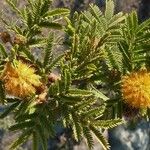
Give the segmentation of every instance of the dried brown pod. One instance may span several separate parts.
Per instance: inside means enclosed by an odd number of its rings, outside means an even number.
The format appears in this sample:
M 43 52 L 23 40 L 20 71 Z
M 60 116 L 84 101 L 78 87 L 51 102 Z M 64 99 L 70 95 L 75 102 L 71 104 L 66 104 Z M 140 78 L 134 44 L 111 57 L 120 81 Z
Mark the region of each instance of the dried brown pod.
M 26 37 L 25 37 L 21 35 L 17 34 L 16 36 L 15 34 L 14 43 L 14 44 L 23 45 L 24 45 L 28 42 L 27 41 Z
M 44 89 L 48 88 L 43 84 L 40 86 L 36 87 L 36 94 L 40 94 L 44 91 L 46 90 Z
M 42 90 L 39 92 L 42 92 L 38 95 L 37 100 L 37 104 L 41 104 L 46 102 L 47 100 L 48 88 L 45 86 L 42 87 L 41 85 L 41 89 L 38 90 Z
M 53 83 L 57 81 L 57 80 L 61 80 L 61 77 L 59 75 L 52 73 L 51 72 L 48 76 L 48 81 L 51 83 Z
M 2 32 L 0 32 L 0 36 L 1 40 L 5 43 L 9 42 L 12 43 L 10 34 L 6 31 Z
M 117 78 L 120 74 L 120 72 L 116 69 L 112 69 L 111 71 L 110 69 L 109 75 L 111 79 Z

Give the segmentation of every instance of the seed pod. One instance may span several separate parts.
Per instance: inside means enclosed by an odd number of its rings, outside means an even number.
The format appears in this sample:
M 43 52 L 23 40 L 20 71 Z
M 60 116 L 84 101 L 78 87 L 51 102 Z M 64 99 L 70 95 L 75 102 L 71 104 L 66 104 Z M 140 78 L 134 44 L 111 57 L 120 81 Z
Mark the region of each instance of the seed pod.
M 56 82 L 56 81 L 61 79 L 61 77 L 53 73 L 51 73 L 48 75 L 48 79 L 50 83 L 52 83 Z
M 113 69 L 109 71 L 109 78 L 112 79 L 110 80 L 115 79 L 120 76 L 120 72 L 116 69 Z
M 46 86 L 42 86 L 45 88 L 41 90 L 44 90 L 42 91 L 41 92 L 38 96 L 36 102 L 37 100 L 37 104 L 41 104 L 47 101 L 48 88 Z
M 25 37 L 21 35 L 17 34 L 14 39 L 14 44 L 23 45 L 24 45 L 28 42 L 27 41 L 26 37 Z
M 46 86 L 42 84 L 41 86 L 36 87 L 36 94 L 41 94 L 46 88 Z
M 9 33 L 5 31 L 6 32 L 1 32 L 0 35 L 1 40 L 5 43 L 9 42 L 12 43 L 10 34 Z

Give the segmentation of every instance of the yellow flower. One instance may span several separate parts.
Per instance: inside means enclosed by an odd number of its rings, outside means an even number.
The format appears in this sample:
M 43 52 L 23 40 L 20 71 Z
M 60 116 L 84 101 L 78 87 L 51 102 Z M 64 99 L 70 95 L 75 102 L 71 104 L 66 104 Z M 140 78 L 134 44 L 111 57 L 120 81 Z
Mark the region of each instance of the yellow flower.
M 130 73 L 132 74 L 127 75 L 122 78 L 122 90 L 123 98 L 127 104 L 128 104 L 133 107 L 138 108 L 144 108 L 149 107 L 150 109 L 150 73 L 149 73 L 145 70 L 139 70 L 141 71 Z
M 36 86 L 37 87 L 41 85 L 40 78 L 41 78 L 40 76 L 35 74 L 35 69 L 30 67 L 29 65 L 23 63 L 23 62 L 15 60 L 14 63 L 12 63 L 8 62 L 5 66 L 4 70 L 1 77 L 2 81 L 4 81 L 5 91 L 6 89 L 7 94 L 12 95 L 18 97 L 24 97 L 32 95 L 30 94 L 35 94 L 36 90 Z

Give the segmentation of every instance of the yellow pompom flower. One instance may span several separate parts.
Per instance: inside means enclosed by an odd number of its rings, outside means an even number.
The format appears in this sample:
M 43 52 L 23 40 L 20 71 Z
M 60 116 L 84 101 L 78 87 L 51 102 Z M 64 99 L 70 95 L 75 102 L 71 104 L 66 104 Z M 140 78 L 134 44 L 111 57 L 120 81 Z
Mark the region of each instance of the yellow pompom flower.
M 4 83 L 5 89 L 7 94 L 18 97 L 24 97 L 32 95 L 30 94 L 35 94 L 36 90 L 36 87 L 39 87 L 41 85 L 40 78 L 41 78 L 40 76 L 35 74 L 35 69 L 26 64 L 21 61 L 19 61 L 15 60 L 14 63 L 9 63 L 11 62 L 6 63 L 4 70 L 1 76 L 1 79 Z
M 132 74 L 127 75 L 122 78 L 122 92 L 124 101 L 129 105 L 135 108 L 145 108 L 149 107 L 150 109 L 150 73 L 149 73 L 145 70 L 139 70 L 141 71 L 130 73 Z

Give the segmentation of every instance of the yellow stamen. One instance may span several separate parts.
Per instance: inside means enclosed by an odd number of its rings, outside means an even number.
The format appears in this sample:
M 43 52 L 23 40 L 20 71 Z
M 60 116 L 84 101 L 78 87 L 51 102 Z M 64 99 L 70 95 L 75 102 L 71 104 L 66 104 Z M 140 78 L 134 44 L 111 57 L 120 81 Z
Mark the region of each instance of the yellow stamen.
M 145 70 L 139 70 L 141 71 L 131 73 L 130 75 L 127 75 L 122 78 L 122 92 L 124 101 L 131 106 L 137 108 L 144 108 L 149 107 L 150 109 L 150 73 L 149 73 Z

